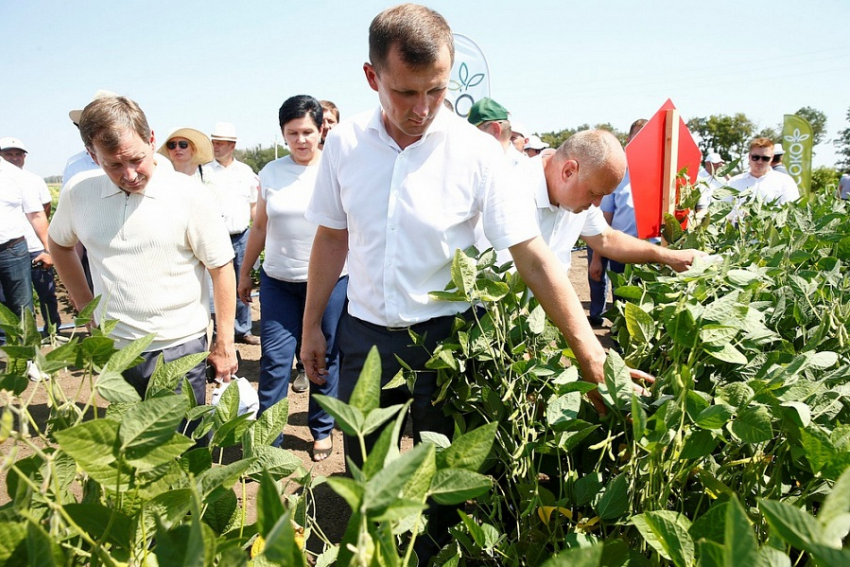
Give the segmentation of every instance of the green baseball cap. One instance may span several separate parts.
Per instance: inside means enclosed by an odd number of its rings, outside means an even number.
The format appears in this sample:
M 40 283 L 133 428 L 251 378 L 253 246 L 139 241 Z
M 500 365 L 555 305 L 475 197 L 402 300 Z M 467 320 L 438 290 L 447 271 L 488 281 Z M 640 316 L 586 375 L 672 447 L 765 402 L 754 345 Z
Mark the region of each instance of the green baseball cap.
M 508 111 L 502 105 L 490 98 L 484 97 L 473 104 L 470 109 L 468 116 L 468 122 L 473 125 L 477 126 L 485 122 L 491 121 L 508 120 Z

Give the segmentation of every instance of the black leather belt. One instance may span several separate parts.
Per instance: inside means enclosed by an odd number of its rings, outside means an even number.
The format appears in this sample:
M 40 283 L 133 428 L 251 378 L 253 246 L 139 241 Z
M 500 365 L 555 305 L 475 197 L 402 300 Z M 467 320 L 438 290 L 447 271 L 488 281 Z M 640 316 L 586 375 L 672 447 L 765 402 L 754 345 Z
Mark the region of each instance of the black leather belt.
M 0 245 L 0 251 L 8 249 L 22 242 L 26 239 L 22 236 L 21 237 L 15 238 L 1 244 Z
M 231 239 L 241 237 L 246 231 L 247 233 L 248 228 L 247 228 L 240 232 L 232 233 L 230 235 Z

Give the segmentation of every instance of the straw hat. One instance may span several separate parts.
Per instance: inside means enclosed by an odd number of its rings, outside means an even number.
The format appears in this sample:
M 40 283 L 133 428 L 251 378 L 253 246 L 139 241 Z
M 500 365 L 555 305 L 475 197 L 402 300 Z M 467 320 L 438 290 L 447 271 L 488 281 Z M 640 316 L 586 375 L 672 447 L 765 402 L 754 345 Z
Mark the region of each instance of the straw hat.
M 190 141 L 194 147 L 193 163 L 200 165 L 208 163 L 212 161 L 214 157 L 212 144 L 207 135 L 200 131 L 192 128 L 180 127 L 172 130 L 165 139 L 157 151 L 157 152 L 170 160 L 170 156 L 166 146 L 167 142 L 176 137 L 181 137 Z
M 232 123 L 226 122 L 217 122 L 214 130 L 210 137 L 213 140 L 237 142 L 236 128 Z

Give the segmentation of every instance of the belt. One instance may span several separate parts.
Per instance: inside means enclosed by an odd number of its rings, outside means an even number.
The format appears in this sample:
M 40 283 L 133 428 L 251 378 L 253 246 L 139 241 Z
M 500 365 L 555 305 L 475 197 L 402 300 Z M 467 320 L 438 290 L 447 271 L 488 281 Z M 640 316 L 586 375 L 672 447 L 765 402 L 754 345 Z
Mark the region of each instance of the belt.
M 233 238 L 241 236 L 249 229 L 247 228 L 241 231 L 237 232 L 230 233 L 230 237 Z
M 12 239 L 0 244 L 0 251 L 8 249 L 22 242 L 25 240 L 23 236 L 16 238 Z
M 393 327 L 374 324 L 352 316 L 357 322 L 370 329 L 380 332 L 388 331 L 389 332 L 406 332 L 411 329 L 415 331 L 419 328 L 430 325 L 437 324 L 444 320 L 452 320 L 457 316 L 453 315 L 436 317 L 422 322 L 407 326 Z

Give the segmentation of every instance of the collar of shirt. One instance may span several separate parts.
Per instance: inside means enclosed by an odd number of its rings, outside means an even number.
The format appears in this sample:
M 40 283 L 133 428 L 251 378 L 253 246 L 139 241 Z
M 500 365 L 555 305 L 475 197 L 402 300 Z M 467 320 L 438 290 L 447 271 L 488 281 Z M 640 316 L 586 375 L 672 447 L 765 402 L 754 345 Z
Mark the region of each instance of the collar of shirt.
M 136 193 L 145 197 L 156 198 L 161 192 L 159 180 L 164 176 L 172 172 L 173 168 L 170 172 L 167 167 L 162 167 L 160 161 L 167 161 L 167 158 L 161 158 L 158 156 L 154 156 L 154 160 L 156 167 L 143 191 Z M 113 183 L 111 183 L 101 189 L 101 198 L 107 198 L 125 191 Z
M 538 209 L 547 209 L 554 212 L 558 210 L 559 206 L 552 204 L 549 197 L 547 184 L 545 176 L 544 164 L 540 155 L 528 159 L 528 163 L 533 176 L 535 185 L 534 192 L 535 201 Z
M 444 135 L 447 131 L 447 113 L 440 107 L 437 113 L 429 127 L 421 137 L 407 148 L 414 148 L 420 145 L 428 138 L 435 135 Z M 387 131 L 383 119 L 383 109 L 379 106 L 370 120 L 367 128 L 375 131 L 380 139 L 390 146 L 400 152 L 402 151 L 398 144 L 390 135 Z

